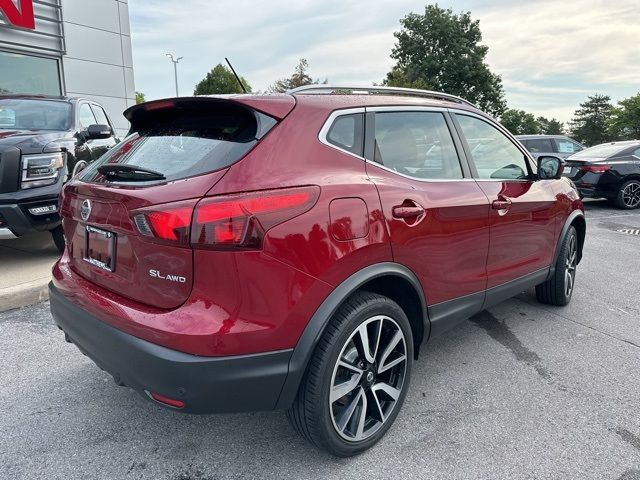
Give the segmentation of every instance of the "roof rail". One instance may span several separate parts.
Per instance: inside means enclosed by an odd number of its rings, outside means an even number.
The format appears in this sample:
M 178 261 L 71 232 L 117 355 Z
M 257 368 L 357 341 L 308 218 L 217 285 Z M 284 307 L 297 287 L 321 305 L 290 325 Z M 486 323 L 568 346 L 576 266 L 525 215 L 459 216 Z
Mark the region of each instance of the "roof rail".
M 317 84 L 312 84 L 295 88 L 287 91 L 288 94 L 295 94 L 299 93 L 310 94 L 354 93 L 400 95 L 421 97 L 455 102 L 468 105 L 477 108 L 474 104 L 460 97 L 441 92 L 407 88 L 380 86 L 350 86 Z

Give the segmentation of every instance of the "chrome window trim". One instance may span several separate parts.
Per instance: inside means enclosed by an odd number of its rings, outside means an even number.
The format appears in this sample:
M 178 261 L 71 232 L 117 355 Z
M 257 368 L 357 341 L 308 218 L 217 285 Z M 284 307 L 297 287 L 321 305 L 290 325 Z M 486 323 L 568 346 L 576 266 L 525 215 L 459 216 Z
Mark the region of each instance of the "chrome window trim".
M 364 161 L 364 157 L 353 153 L 334 144 L 328 141 L 327 136 L 336 119 L 342 116 L 357 114 L 364 114 L 366 110 L 363 106 L 356 108 L 352 108 L 337 110 L 333 111 L 325 121 L 321 129 L 318 134 L 318 138 L 321 143 L 329 147 Z

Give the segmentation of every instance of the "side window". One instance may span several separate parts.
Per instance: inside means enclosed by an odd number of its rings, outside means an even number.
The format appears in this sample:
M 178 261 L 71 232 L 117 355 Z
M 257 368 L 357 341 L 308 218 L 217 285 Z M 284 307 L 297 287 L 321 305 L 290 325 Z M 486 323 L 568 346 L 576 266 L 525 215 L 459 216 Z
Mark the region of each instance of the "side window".
M 336 118 L 329 130 L 326 138 L 328 142 L 342 149 L 359 156 L 363 156 L 363 114 L 348 114 Z
M 480 179 L 501 179 L 505 180 L 524 179 L 529 177 L 527 165 L 524 155 L 508 137 L 492 125 L 478 118 L 460 114 L 455 114 L 467 142 Z
M 106 114 L 102 108 L 96 105 L 92 105 L 91 108 L 94 114 L 96 121 L 97 124 L 103 125 L 107 125 L 111 126 L 111 125 Z
M 84 103 L 80 105 L 79 112 L 79 121 L 81 126 L 85 129 L 92 125 L 97 123 L 93 113 L 89 104 Z
M 640 148 L 636 149 L 633 153 L 633 157 L 634 156 L 638 158 L 640 158 Z
M 452 137 L 442 113 L 438 112 L 413 112 L 401 112 L 377 113 L 375 117 L 375 140 L 376 144 L 374 160 L 379 163 L 402 174 L 422 179 L 459 179 L 463 178 L 462 170 Z
M 550 139 L 528 139 L 526 145 L 527 150 L 533 153 L 541 153 L 545 152 L 546 153 L 553 152 L 554 150 Z
M 566 139 L 554 139 L 557 147 L 557 151 L 560 153 L 564 153 L 569 154 L 575 153 L 583 149 L 580 145 L 570 140 Z

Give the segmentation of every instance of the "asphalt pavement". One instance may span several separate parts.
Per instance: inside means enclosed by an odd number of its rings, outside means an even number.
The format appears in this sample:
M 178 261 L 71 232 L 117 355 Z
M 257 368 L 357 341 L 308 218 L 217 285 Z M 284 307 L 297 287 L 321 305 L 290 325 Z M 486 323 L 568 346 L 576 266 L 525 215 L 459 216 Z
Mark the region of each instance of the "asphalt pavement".
M 63 334 L 52 325 L 47 303 L 0 314 L 0 479 L 144 479 L 199 480 L 235 478 L 316 479 L 640 479 L 640 237 L 617 232 L 625 228 L 640 228 L 640 210 L 633 213 L 612 209 L 605 202 L 588 202 L 588 236 L 583 261 L 578 268 L 577 285 L 571 305 L 561 308 L 539 305 L 529 291 L 471 319 L 427 346 L 414 368 L 409 394 L 394 427 L 375 448 L 353 459 L 336 459 L 314 449 L 294 433 L 281 412 L 208 416 L 183 416 L 142 400 L 135 392 L 116 386 L 113 380 L 63 339 Z

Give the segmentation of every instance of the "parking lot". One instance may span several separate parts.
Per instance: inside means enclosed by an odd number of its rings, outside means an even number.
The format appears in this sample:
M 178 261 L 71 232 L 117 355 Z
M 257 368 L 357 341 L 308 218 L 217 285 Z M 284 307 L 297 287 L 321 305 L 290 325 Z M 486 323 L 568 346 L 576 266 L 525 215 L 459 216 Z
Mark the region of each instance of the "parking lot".
M 62 333 L 52 325 L 47 303 L 0 314 L 0 404 L 0 478 L 13 479 L 146 479 L 197 480 L 231 478 L 306 478 L 562 479 L 640 479 L 640 237 L 617 232 L 625 228 L 640 228 L 640 211 L 632 213 L 614 209 L 600 201 L 587 203 L 588 231 L 584 257 L 578 271 L 577 285 L 571 305 L 561 308 L 538 305 L 531 291 L 479 315 L 428 345 L 414 369 L 410 392 L 394 427 L 375 448 L 351 460 L 339 460 L 319 452 L 295 435 L 281 412 L 212 416 L 179 415 L 142 400 L 136 393 L 115 385 L 113 380 L 63 339 Z

